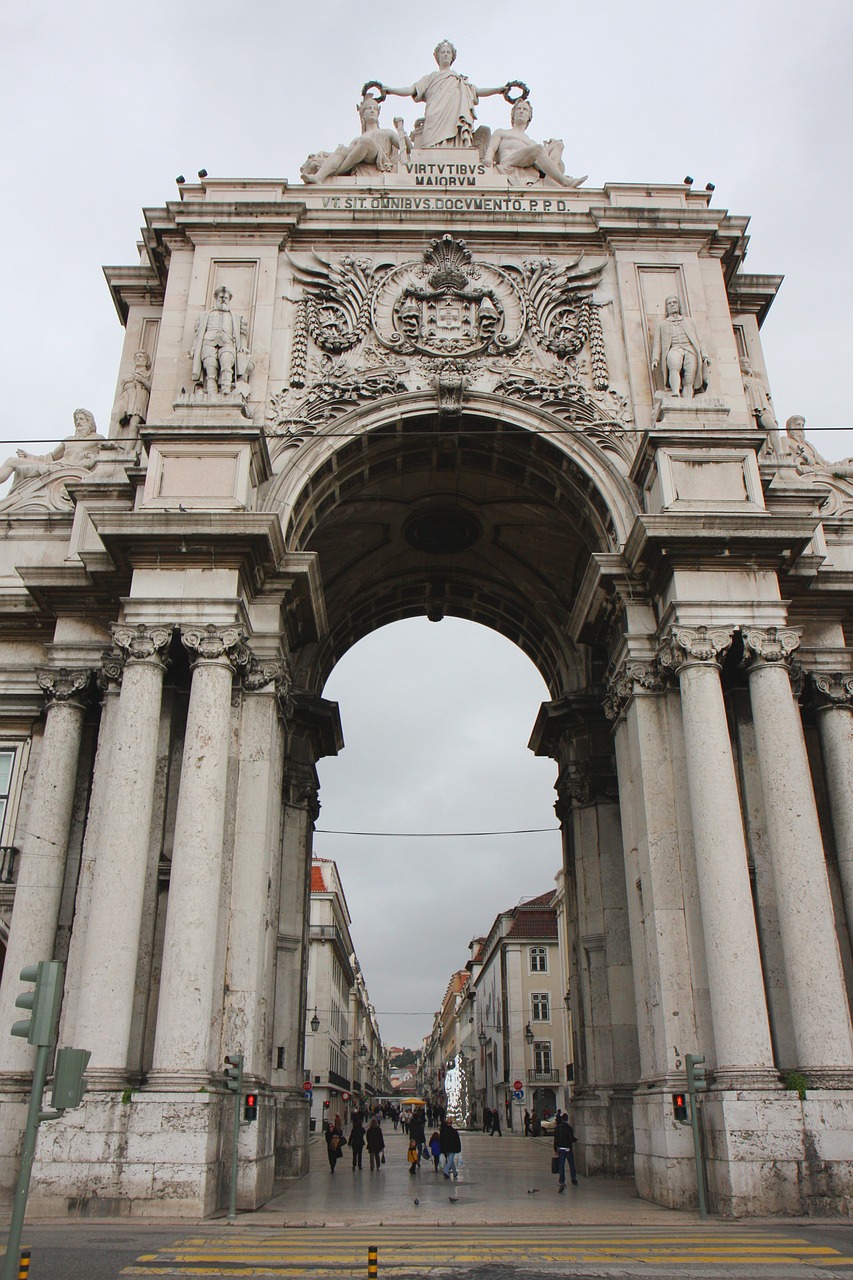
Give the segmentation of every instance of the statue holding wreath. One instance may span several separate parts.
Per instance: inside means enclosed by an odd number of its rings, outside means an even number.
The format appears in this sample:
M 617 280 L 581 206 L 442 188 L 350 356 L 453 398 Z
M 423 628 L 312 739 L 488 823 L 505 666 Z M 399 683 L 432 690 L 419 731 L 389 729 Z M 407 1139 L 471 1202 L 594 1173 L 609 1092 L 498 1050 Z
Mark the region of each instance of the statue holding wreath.
M 380 92 L 379 102 L 387 95 L 411 97 L 417 102 L 424 103 L 424 123 L 419 145 L 424 148 L 471 147 L 475 145 L 474 138 L 475 106 L 481 97 L 503 95 L 509 102 L 509 92 L 514 84 L 520 89 L 522 97 L 527 97 L 527 88 L 517 81 L 492 88 L 481 88 L 473 84 L 464 76 L 450 69 L 458 53 L 450 41 L 441 41 L 433 52 L 439 69 L 423 77 L 409 87 L 393 88 L 375 80 L 364 86 L 363 94 L 375 86 Z

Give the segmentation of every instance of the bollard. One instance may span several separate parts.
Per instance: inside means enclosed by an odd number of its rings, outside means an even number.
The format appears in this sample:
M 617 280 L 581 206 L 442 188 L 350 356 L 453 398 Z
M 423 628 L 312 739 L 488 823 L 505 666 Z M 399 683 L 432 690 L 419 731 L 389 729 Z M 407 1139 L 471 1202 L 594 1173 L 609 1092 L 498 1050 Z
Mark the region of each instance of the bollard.
M 31 1251 L 30 1249 L 21 1249 L 20 1258 L 18 1280 L 28 1280 L 29 1274 Z
M 377 1276 L 377 1261 L 378 1251 L 377 1247 L 373 1246 L 368 1249 L 368 1273 L 369 1280 L 374 1280 Z

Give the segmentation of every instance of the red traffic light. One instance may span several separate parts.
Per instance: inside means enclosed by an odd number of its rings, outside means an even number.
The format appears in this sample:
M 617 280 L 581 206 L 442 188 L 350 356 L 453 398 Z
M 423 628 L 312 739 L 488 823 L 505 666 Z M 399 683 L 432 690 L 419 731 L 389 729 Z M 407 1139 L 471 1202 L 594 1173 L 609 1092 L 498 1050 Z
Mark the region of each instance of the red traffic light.
M 249 1093 L 245 1096 L 244 1109 L 244 1120 L 249 1121 L 254 1121 L 257 1119 L 258 1097 L 257 1093 Z
M 672 1095 L 674 1118 L 680 1122 L 686 1122 L 688 1118 L 688 1113 L 685 1094 L 681 1093 L 676 1093 Z

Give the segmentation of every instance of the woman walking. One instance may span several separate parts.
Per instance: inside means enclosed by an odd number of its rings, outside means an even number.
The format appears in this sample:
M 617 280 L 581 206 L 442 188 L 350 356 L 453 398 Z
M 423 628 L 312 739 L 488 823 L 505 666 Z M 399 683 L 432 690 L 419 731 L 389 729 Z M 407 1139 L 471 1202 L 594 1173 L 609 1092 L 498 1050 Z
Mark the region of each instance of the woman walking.
M 366 1135 L 366 1144 L 370 1159 L 370 1171 L 379 1170 L 380 1164 L 384 1159 L 384 1137 L 378 1123 L 374 1117 L 370 1122 Z
M 353 1170 L 357 1169 L 362 1170 L 362 1156 L 365 1139 L 365 1131 L 359 1113 L 355 1114 L 349 1138 L 349 1143 L 352 1153 L 352 1166 Z
M 451 1119 L 447 1117 L 442 1124 L 439 1136 L 441 1154 L 445 1156 L 446 1161 L 443 1173 L 445 1178 L 453 1177 L 458 1179 L 458 1171 L 456 1166 L 457 1158 L 461 1153 L 462 1148 L 460 1136 Z

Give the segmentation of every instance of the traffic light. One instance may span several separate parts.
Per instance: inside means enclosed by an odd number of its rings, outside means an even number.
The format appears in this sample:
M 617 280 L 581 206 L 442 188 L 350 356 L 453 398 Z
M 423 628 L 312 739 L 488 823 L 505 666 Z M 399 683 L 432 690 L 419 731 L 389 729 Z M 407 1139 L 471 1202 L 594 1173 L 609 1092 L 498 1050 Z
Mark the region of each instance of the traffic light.
M 244 1058 L 242 1054 L 231 1054 L 225 1057 L 224 1071 L 226 1088 L 239 1095 L 242 1091 L 242 1082 Z
M 688 1121 L 688 1111 L 686 1103 L 686 1096 L 682 1093 L 676 1093 L 672 1095 L 674 1117 L 676 1121 L 684 1123 Z
M 249 1093 L 245 1095 L 244 1112 L 244 1121 L 253 1121 L 257 1120 L 258 1103 L 258 1095 L 255 1093 Z
M 686 1054 L 686 1066 L 688 1086 L 688 1090 L 691 1095 L 708 1090 L 705 1061 L 704 1056 Z
M 31 1011 L 31 1017 L 17 1021 L 12 1026 L 10 1034 L 26 1038 L 32 1046 L 52 1046 L 56 1039 L 59 1010 L 63 992 L 63 963 L 53 961 L 42 961 L 37 964 L 24 967 L 20 972 L 20 981 L 36 984 L 34 990 L 21 993 L 15 1001 L 16 1007 Z
M 323 1108 L 324 1110 L 329 1109 L 330 1105 L 330 1101 L 331 1100 L 327 1099 L 323 1101 Z
M 56 1110 L 67 1110 L 79 1106 L 85 1092 L 84 1074 L 91 1056 L 90 1051 L 71 1048 L 62 1048 L 57 1052 L 51 1099 L 52 1105 Z

